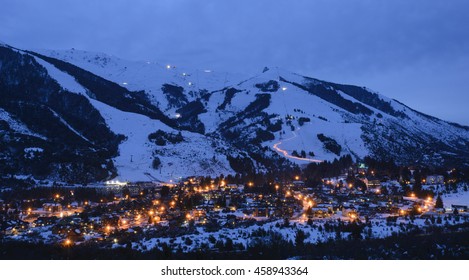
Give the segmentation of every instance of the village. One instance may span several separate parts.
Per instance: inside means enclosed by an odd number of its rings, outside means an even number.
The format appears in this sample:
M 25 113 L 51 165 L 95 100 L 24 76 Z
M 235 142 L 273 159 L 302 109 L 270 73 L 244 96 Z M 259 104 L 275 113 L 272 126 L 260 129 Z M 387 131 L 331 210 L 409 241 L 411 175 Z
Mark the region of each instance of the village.
M 468 202 L 459 204 L 444 204 L 440 194 L 454 192 L 467 193 L 467 184 L 447 176 L 430 174 L 416 182 L 412 176 L 407 180 L 391 180 L 362 165 L 356 165 L 339 176 L 322 179 L 316 187 L 306 186 L 301 174 L 293 176 L 290 180 L 265 182 L 261 187 L 251 180 L 242 184 L 230 182 L 230 178 L 219 177 L 215 179 L 195 176 L 164 184 L 152 182 L 121 182 L 115 179 L 98 185 L 78 186 L 43 187 L 49 191 L 26 191 L 23 198 L 5 195 L 9 191 L 3 191 L 0 203 L 0 232 L 2 240 L 19 240 L 35 243 L 58 244 L 64 247 L 92 244 L 104 248 L 122 247 L 143 250 L 166 247 L 187 252 L 204 246 L 212 250 L 244 250 L 259 231 L 278 231 L 286 238 L 294 241 L 300 230 L 304 233 L 304 242 L 314 243 L 337 238 L 381 238 L 415 229 L 423 229 L 428 226 L 447 226 L 469 221 Z

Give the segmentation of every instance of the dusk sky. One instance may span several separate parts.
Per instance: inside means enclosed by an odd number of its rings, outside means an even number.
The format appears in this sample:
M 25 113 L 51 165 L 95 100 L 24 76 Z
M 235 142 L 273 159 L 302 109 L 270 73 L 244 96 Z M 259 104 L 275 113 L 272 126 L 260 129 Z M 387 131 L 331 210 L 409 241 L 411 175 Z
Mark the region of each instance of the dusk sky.
M 31 49 L 78 49 L 103 52 L 131 60 L 152 60 L 195 68 L 251 74 L 259 73 L 264 66 L 277 66 L 308 76 L 335 82 L 365 86 L 404 103 L 420 111 L 447 120 L 469 125 L 469 25 L 469 1 L 459 0 L 391 0 L 301 0 L 291 1 L 269 0 L 192 0 L 135 0 L 91 1 L 51 0 L 45 1 L 3 0 L 0 12 L 0 40 L 16 47 Z

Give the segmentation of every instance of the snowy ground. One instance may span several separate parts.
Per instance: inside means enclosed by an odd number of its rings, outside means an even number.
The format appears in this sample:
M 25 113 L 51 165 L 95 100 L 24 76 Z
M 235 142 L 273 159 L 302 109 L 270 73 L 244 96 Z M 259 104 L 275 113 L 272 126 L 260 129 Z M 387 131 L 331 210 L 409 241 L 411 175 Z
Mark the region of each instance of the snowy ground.
M 328 222 L 333 224 L 338 220 L 335 218 L 314 220 L 313 226 L 309 226 L 305 221 L 291 221 L 289 227 L 283 227 L 283 220 L 278 220 L 266 223 L 262 225 L 256 225 L 245 228 L 233 228 L 235 229 L 224 228 L 216 232 L 205 232 L 203 228 L 197 228 L 198 234 L 185 235 L 175 238 L 156 238 L 146 239 L 132 244 L 134 249 L 143 250 L 150 250 L 154 248 L 161 248 L 165 244 L 176 250 L 180 249 L 184 252 L 189 252 L 204 245 L 213 248 L 215 244 L 209 242 L 210 239 L 221 240 L 225 242 L 227 238 L 231 239 L 234 243 L 243 244 L 245 247 L 256 239 L 256 233 L 260 230 L 276 232 L 282 235 L 284 239 L 295 243 L 295 237 L 299 229 L 305 232 L 307 237 L 304 243 L 312 243 L 325 242 L 336 239 L 338 234 L 333 230 L 326 233 L 324 224 Z M 431 225 L 429 223 L 425 218 L 418 218 L 413 221 L 409 219 L 399 218 L 396 223 L 387 223 L 385 216 L 371 220 L 371 226 L 367 226 L 363 229 L 362 238 L 385 238 L 397 233 L 404 233 L 409 230 L 415 228 L 424 228 Z M 469 221 L 469 216 L 466 215 L 461 217 L 458 221 L 450 217 L 448 221 L 444 220 L 441 224 L 431 224 L 438 226 L 442 226 L 446 224 L 456 224 Z M 350 232 L 341 232 L 341 238 L 348 238 Z M 191 239 L 192 245 L 187 245 L 186 239 Z M 344 219 L 342 216 L 338 218 Z
M 467 192 L 460 192 L 448 194 L 443 195 L 442 198 L 445 208 L 451 208 L 451 205 L 460 205 L 469 207 L 469 191 L 465 191 Z

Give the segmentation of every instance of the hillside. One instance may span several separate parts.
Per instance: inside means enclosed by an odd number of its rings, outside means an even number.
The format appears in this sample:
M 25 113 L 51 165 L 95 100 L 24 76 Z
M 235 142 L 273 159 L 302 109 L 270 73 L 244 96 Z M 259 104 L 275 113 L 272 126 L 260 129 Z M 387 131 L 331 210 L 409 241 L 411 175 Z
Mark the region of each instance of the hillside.
M 469 166 L 469 128 L 447 122 L 416 111 L 395 100 L 390 99 L 363 87 L 331 83 L 307 77 L 278 68 L 266 68 L 256 76 L 248 77 L 206 70 L 193 70 L 150 62 L 133 62 L 102 54 L 76 50 L 58 51 L 21 51 L 3 44 L 0 48 L 0 129 L 2 133 L 0 152 L 2 160 L 0 167 L 3 175 L 32 175 L 36 178 L 45 178 L 75 182 L 89 182 L 117 178 L 121 180 L 170 180 L 193 175 L 213 175 L 284 170 L 296 166 L 351 155 L 358 160 L 368 155 L 385 160 L 391 159 L 401 164 L 417 164 L 431 166 Z

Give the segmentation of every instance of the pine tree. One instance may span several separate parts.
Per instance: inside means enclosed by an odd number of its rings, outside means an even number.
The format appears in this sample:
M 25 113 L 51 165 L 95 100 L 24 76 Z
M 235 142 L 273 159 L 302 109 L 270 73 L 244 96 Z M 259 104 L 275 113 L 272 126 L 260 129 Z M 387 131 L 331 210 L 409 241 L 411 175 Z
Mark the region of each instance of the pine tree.
M 443 200 L 442 202 L 441 196 L 438 196 L 435 203 L 435 208 L 443 208 Z

